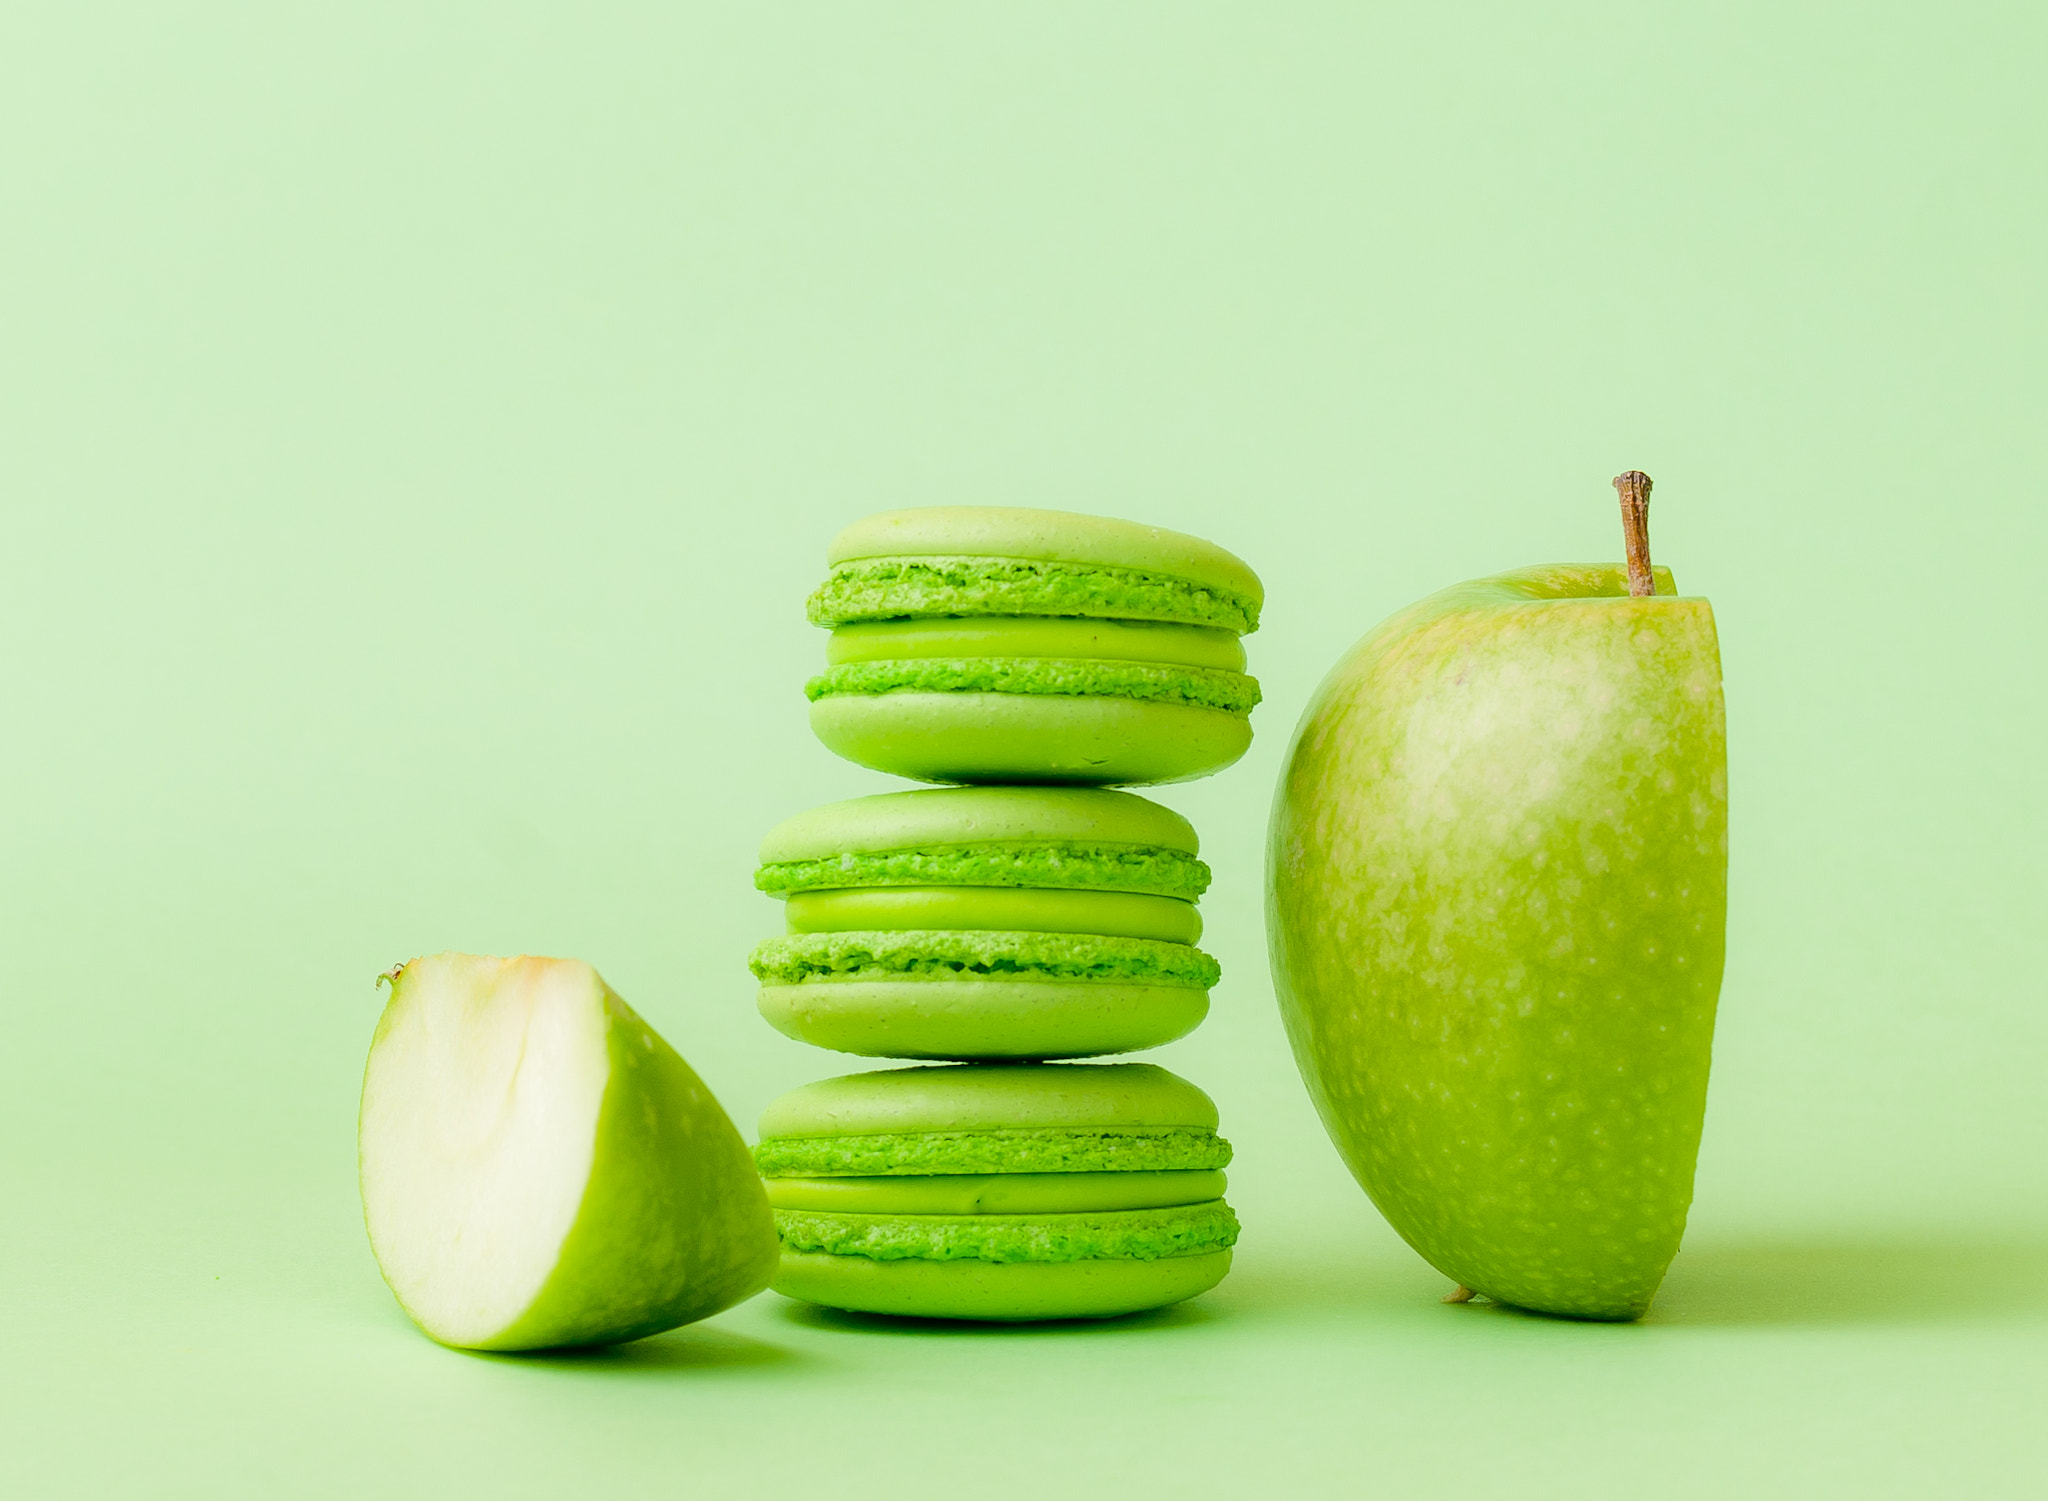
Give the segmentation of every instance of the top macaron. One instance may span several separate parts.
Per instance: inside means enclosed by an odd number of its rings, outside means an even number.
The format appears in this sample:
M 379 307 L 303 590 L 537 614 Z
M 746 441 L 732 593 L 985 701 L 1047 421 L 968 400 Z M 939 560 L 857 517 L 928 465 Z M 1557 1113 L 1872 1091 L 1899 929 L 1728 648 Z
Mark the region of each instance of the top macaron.
M 829 576 L 808 601 L 810 621 L 833 630 L 826 671 L 807 684 L 813 729 L 830 749 L 862 765 L 926 781 L 1122 785 L 1177 781 L 1208 774 L 1238 760 L 1250 743 L 1249 713 L 1260 697 L 1237 637 L 1256 628 L 1264 593 L 1257 577 L 1239 558 L 1201 539 L 1127 521 L 1055 511 L 1014 508 L 938 507 L 880 513 L 847 527 L 828 549 Z

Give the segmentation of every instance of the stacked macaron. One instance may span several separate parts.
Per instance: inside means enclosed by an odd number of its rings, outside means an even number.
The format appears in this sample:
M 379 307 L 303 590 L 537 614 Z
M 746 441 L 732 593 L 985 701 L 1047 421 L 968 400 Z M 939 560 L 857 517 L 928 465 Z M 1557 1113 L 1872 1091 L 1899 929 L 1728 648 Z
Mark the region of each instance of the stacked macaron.
M 764 840 L 757 886 L 786 900 L 788 935 L 762 944 L 753 955 L 763 1013 L 776 1028 L 804 1042 L 861 1055 L 927 1059 L 1038 1059 L 1115 1053 L 1156 1046 L 1184 1035 L 1203 1019 L 1218 966 L 1194 945 L 1202 928 L 1194 902 L 1209 881 L 1193 829 L 1179 815 L 1132 794 L 1100 789 L 984 786 L 889 793 L 822 807 L 784 822 Z
M 1115 1315 L 1174 1303 L 1214 1286 L 1227 1271 L 1238 1224 L 1222 1198 L 1229 1147 L 1216 1133 L 1215 1107 L 1200 1090 L 1155 1065 L 1127 1064 L 942 1066 L 883 1071 L 824 1081 L 785 1095 L 764 1114 L 757 1154 L 784 1247 L 774 1286 L 785 1294 L 836 1307 L 933 1317 L 1003 1320 Z
M 1212 773 L 1236 761 L 1250 744 L 1249 713 L 1260 697 L 1238 637 L 1255 629 L 1263 596 L 1258 578 L 1239 558 L 1197 538 L 1107 518 L 1028 509 L 943 507 L 882 513 L 846 528 L 828 549 L 829 577 L 808 601 L 811 623 L 832 628 L 827 671 L 809 682 L 812 728 L 828 748 L 862 765 L 928 782 L 1117 785 L 1175 782 Z
M 778 1291 L 839 1308 L 961 1319 L 1103 1317 L 1171 1304 L 1213 1286 L 1226 1272 L 1237 1223 L 1221 1197 L 1228 1150 L 1207 1095 L 1155 1065 L 1051 1062 L 1150 1048 L 1184 1035 L 1202 1021 L 1219 967 L 1201 949 L 1197 900 L 1210 879 L 1193 829 L 1175 812 L 1108 785 L 1183 780 L 1223 768 L 1246 750 L 1257 691 L 1237 636 L 1256 627 L 1261 585 L 1244 563 L 1208 542 L 1131 523 L 1050 511 L 950 507 L 886 513 L 852 525 L 831 545 L 831 575 L 809 602 L 812 622 L 833 628 L 827 671 L 808 684 L 813 728 L 829 748 L 875 770 L 959 786 L 873 795 L 790 818 L 765 840 L 756 885 L 786 902 L 788 933 L 759 945 L 752 958 L 764 1017 L 795 1039 L 856 1055 L 954 1062 L 868 1073 L 803 1087 L 768 1108 L 757 1153 L 785 1242 Z

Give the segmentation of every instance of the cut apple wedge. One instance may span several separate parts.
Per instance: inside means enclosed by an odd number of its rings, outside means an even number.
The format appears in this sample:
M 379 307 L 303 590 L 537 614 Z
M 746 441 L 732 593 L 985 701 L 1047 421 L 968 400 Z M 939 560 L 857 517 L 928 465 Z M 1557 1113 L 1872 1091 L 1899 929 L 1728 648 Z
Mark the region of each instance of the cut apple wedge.
M 634 1339 L 714 1314 L 765 1288 L 779 1255 L 771 1212 L 747 1147 L 719 1104 L 690 1067 L 582 961 L 529 957 L 503 959 L 450 953 L 416 959 L 390 972 L 391 995 L 371 1045 L 359 1116 L 359 1171 L 370 1243 L 386 1280 L 408 1315 L 434 1340 L 464 1349 L 513 1350 L 605 1344 Z

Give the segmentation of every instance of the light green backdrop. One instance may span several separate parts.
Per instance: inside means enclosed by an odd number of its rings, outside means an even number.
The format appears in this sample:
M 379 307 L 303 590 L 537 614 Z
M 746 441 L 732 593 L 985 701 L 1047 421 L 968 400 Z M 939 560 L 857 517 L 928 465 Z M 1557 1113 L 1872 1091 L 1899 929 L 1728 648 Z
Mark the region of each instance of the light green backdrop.
M 2033 5 L 1002 6 L 10 6 L 0 10 L 0 909 L 6 976 L 0 1485 L 24 1495 L 598 1494 L 611 1483 L 685 1494 L 1431 1495 L 2018 1494 L 2048 1481 L 2029 1430 L 2048 1395 L 2048 1130 L 2040 484 L 2045 23 Z M 586 956 L 701 1069 L 744 1127 L 777 1091 L 848 1065 L 774 1036 L 754 1014 L 744 955 L 778 916 L 749 886 L 754 841 L 787 813 L 885 785 L 809 740 L 799 685 L 821 653 L 799 610 L 834 529 L 874 508 L 948 502 L 1036 504 L 1130 516 L 1214 537 L 1268 582 L 1258 745 L 1234 771 L 1163 795 L 1201 828 L 1219 877 L 1205 910 L 1226 977 L 1207 1028 L 1158 1056 L 1220 1101 L 1246 1233 L 1234 1279 L 1182 1312 L 1089 1333 L 849 1329 L 768 1296 L 709 1324 L 601 1358 L 531 1362 L 449 1355 L 414 1335 L 376 1279 L 354 1203 L 352 1109 L 382 966 L 439 947 Z M 1337 1164 L 1296 1082 L 1265 979 L 1258 882 L 1265 810 L 1289 729 L 1324 667 L 1382 614 L 1447 582 L 1531 562 L 1618 554 L 1612 473 L 1651 471 L 1656 557 L 1717 605 L 1726 654 L 1734 797 L 1730 963 L 1693 1237 L 1647 1325 L 1597 1329 L 1435 1304 L 1443 1283 L 1389 1235 Z

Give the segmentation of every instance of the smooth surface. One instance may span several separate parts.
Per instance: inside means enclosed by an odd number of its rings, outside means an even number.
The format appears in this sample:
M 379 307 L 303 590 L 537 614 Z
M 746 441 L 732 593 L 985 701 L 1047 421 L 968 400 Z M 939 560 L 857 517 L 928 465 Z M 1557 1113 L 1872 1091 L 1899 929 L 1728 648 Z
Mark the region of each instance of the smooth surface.
M 1255 611 L 1264 594 L 1258 576 L 1245 561 L 1212 542 L 1124 516 L 1035 508 L 984 505 L 919 507 L 878 513 L 850 524 L 833 538 L 826 552 L 830 566 L 881 557 L 996 557 L 1102 565 L 1185 580 L 1247 598 Z
M 1539 568 L 1456 586 L 1393 616 L 1344 656 L 1305 713 L 1277 792 L 1268 855 L 1268 923 L 1274 982 L 1298 1064 L 1332 1138 L 1391 1225 L 1454 1282 L 1518 1306 L 1581 1318 L 1634 1318 L 1646 1310 L 1683 1236 L 1707 1094 L 1716 1003 L 1724 971 L 1729 801 L 1721 663 L 1710 604 L 1696 597 L 1630 598 L 1626 573 L 1612 566 Z
M 1140 893 L 982 887 L 932 887 L 823 890 L 790 894 L 785 903 L 786 928 L 791 933 L 868 930 L 961 929 L 1052 931 L 1128 937 L 1189 944 L 1199 941 L 1201 930 L 1199 913 L 1192 902 Z
M 1214 1101 L 1199 1087 L 1158 1064 L 1123 1062 L 1067 1066 L 923 1067 L 881 1069 L 814 1081 L 780 1096 L 760 1115 L 759 1138 L 1008 1128 L 1188 1126 L 1214 1128 L 1220 1123 Z
M 1183 816 L 1135 794 L 1098 789 L 1034 787 L 929 788 L 878 794 L 815 807 L 785 818 L 764 836 L 759 854 L 762 864 L 827 857 L 843 853 L 948 847 L 976 843 L 1071 842 L 1146 845 L 1197 854 L 1198 834 Z
M 956 1174 L 920 1176 L 778 1178 L 765 1181 L 772 1207 L 877 1214 L 1005 1214 L 1058 1213 L 1148 1208 L 1197 1203 L 1222 1197 L 1227 1184 L 1221 1170 L 1181 1170 L 1177 1171 Z
M 1214 774 L 1241 758 L 1254 736 L 1248 716 L 1206 707 L 1112 697 L 1006 693 L 897 691 L 884 694 L 836 694 L 810 704 L 810 727 L 827 749 L 861 766 L 919 780 L 974 783 L 1028 781 L 1096 786 L 1171 783 Z
M 2048 548 L 2036 431 L 2048 402 L 2041 12 L 2015 4 L 1087 5 L 758 8 L 0 5 L 0 714 L 0 939 L 5 979 L 0 1492 L 13 1496 L 718 1496 L 1328 1498 L 2002 1497 L 2041 1492 L 2048 1381 L 2048 924 L 2042 923 L 2048 616 L 2030 570 Z M 438 949 L 582 955 L 693 1065 L 737 1121 L 843 1063 L 764 1026 L 744 961 L 782 912 L 749 885 L 761 834 L 793 812 L 897 785 L 826 755 L 807 733 L 802 687 L 826 640 L 801 617 L 832 535 L 874 510 L 971 501 L 1133 514 L 1228 547 L 1265 579 L 1257 742 L 1230 772 L 1153 795 L 1193 819 L 1215 871 L 1204 944 L 1226 968 L 1203 1028 L 1157 1057 L 1217 1100 L 1244 1237 L 1228 1280 L 1175 1311 L 1112 1325 L 976 1331 L 804 1313 L 776 1295 L 600 1358 L 459 1357 L 414 1333 L 374 1270 L 356 1201 L 351 1123 L 384 967 Z M 1644 1325 L 1572 1326 L 1436 1301 L 1448 1286 L 1388 1232 L 1329 1147 L 1296 1075 L 1265 976 L 1260 887 L 1265 820 L 1289 730 L 1335 656 L 1391 610 L 1453 582 L 1551 558 L 1620 558 L 1612 474 L 1650 471 L 1654 553 L 1716 608 L 1727 672 L 1732 798 L 1730 948 L 1697 1194 L 1685 1247 Z
M 490 1348 L 507 1350 L 592 1344 L 692 1322 L 746 1300 L 767 1278 L 775 1250 L 761 1218 L 762 1200 L 745 1176 L 751 1158 L 730 1121 L 689 1066 L 612 992 L 605 994 L 611 1078 L 597 1126 L 593 1172 L 553 1273 L 515 1324 L 488 1342 Z
M 762 1017 L 786 1036 L 823 1048 L 869 1057 L 978 1060 L 1082 1058 L 1158 1047 L 1185 1036 L 1201 1023 L 1209 1008 L 1208 991 L 1175 985 L 1095 980 L 841 980 L 761 984 L 756 1001 Z
M 773 1284 L 778 1293 L 833 1309 L 937 1319 L 1024 1321 L 1110 1318 L 1175 1304 L 1215 1287 L 1229 1271 L 1233 1253 L 1227 1250 L 1153 1260 L 1099 1259 L 1060 1263 L 902 1260 L 880 1261 L 864 1257 L 785 1251 Z
M 995 617 L 972 619 L 890 621 L 844 625 L 833 630 L 827 642 L 827 664 L 918 658 L 1020 657 L 1088 658 L 1166 663 L 1243 672 L 1249 662 L 1240 637 L 1220 629 L 1147 622 L 1035 617 Z

